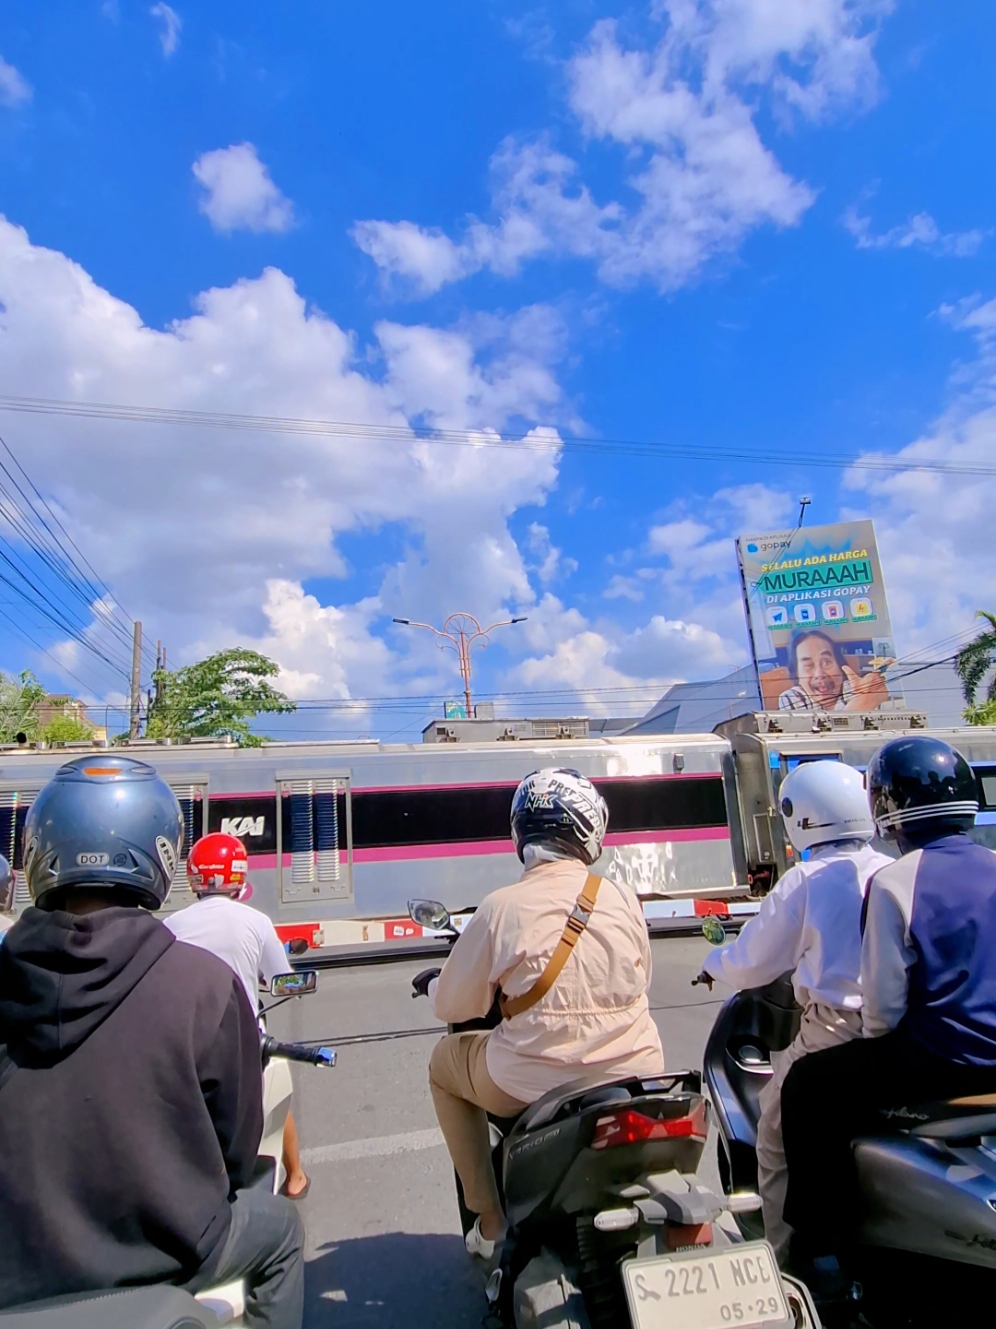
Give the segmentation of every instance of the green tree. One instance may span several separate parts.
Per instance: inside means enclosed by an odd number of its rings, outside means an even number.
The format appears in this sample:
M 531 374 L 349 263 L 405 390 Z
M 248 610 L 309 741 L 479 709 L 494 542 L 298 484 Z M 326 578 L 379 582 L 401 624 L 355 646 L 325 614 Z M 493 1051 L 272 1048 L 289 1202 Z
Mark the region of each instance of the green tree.
M 0 743 L 16 743 L 18 734 L 23 733 L 30 741 L 38 736 L 39 724 L 37 707 L 46 698 L 47 692 L 30 671 L 24 670 L 16 677 L 0 674 Z
M 84 741 L 93 737 L 93 727 L 82 720 L 70 715 L 62 714 L 55 717 L 39 731 L 38 738 L 51 743 L 60 743 Z
M 955 668 L 961 680 L 966 704 L 964 716 L 970 725 L 996 725 L 996 645 L 996 615 L 987 611 L 977 611 L 976 617 L 983 619 L 988 626 L 983 627 L 975 638 L 959 651 L 955 659 Z M 988 675 L 988 684 L 980 699 L 980 693 Z
M 279 665 L 253 650 L 237 647 L 217 653 L 197 663 L 175 670 L 159 669 L 152 675 L 157 694 L 150 707 L 146 734 L 152 738 L 213 737 L 232 736 L 243 746 L 261 746 L 264 740 L 252 732 L 249 721 L 259 714 L 293 712 L 296 705 L 267 681 L 279 673 Z

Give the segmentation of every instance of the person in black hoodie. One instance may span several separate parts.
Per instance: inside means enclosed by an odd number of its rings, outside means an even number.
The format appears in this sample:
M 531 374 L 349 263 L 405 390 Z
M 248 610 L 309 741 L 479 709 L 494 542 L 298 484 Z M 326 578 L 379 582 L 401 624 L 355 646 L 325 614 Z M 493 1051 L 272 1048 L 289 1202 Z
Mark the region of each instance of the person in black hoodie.
M 246 1280 L 246 1323 L 264 1329 L 300 1329 L 303 1312 L 303 1230 L 294 1205 L 266 1190 L 248 1189 L 263 1126 L 259 1029 L 240 981 L 221 959 L 178 941 L 151 913 L 167 897 L 183 837 L 178 801 L 149 764 L 114 755 L 88 755 L 64 765 L 31 805 L 25 825 L 23 865 L 33 904 L 7 933 L 0 949 L 0 1308 L 64 1294 L 166 1281 L 195 1291 L 240 1277 Z

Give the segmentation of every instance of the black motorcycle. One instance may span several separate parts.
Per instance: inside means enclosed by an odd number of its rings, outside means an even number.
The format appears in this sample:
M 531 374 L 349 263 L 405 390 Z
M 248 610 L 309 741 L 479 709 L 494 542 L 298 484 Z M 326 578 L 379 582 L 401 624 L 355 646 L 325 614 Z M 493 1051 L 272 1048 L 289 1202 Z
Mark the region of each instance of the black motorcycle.
M 880 1133 L 854 1142 L 862 1199 L 850 1233 L 859 1281 L 864 1291 L 859 1312 L 877 1329 L 945 1329 L 987 1323 L 996 1293 L 996 1095 L 979 1099 L 908 1105 L 883 1115 Z M 799 1029 L 800 1014 L 788 974 L 768 986 L 738 993 L 722 1006 L 706 1045 L 705 1077 L 718 1125 L 720 1175 L 727 1195 L 757 1187 L 756 1133 L 759 1095 L 772 1072 L 771 1053 L 787 1048 Z M 763 1236 L 763 1222 L 758 1211 L 736 1215 L 744 1237 L 753 1241 Z M 861 1085 L 840 1085 L 841 1094 L 861 1093 Z
M 509 1228 L 486 1289 L 491 1313 L 484 1323 L 495 1329 L 719 1329 L 731 1324 L 753 1329 L 810 1329 L 820 1324 L 804 1287 L 779 1275 L 770 1247 L 763 1240 L 744 1242 L 726 1213 L 748 1213 L 761 1203 L 754 1190 L 718 1197 L 698 1182 L 695 1175 L 708 1135 L 711 1113 L 697 1071 L 681 1071 L 653 1079 L 629 1078 L 605 1085 L 567 1084 L 545 1095 L 514 1119 L 491 1119 L 493 1165 Z M 443 905 L 418 900 L 410 905 L 411 916 L 425 927 L 457 936 Z M 487 1018 L 451 1028 L 494 1028 L 501 1018 L 496 1002 Z M 464 1233 L 474 1224 L 456 1180 Z M 413 980 L 417 990 L 425 991 L 429 970 Z

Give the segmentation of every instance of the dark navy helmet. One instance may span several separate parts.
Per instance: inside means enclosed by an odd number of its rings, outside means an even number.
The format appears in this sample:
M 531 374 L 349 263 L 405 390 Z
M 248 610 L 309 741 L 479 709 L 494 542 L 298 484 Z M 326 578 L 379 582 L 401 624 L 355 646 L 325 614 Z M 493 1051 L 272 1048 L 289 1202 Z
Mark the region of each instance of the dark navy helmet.
M 590 781 L 573 769 L 547 768 L 532 773 L 521 782 L 513 797 L 511 816 L 512 839 L 518 856 L 523 859 L 525 846 L 530 843 L 553 845 L 590 866 L 600 856 L 608 822 L 608 806 Z
M 926 736 L 918 735 L 894 739 L 883 746 L 874 756 L 868 766 L 866 780 L 871 811 L 880 834 L 887 839 L 894 838 L 901 830 L 930 829 L 968 830 L 973 825 L 978 809 L 978 791 L 975 775 L 963 755 L 945 742 Z
M 14 874 L 10 864 L 5 856 L 0 855 L 0 912 L 8 912 L 12 909 L 15 883 Z
M 112 889 L 148 909 L 158 909 L 167 898 L 180 854 L 184 825 L 176 796 L 151 765 L 128 757 L 96 753 L 82 756 L 62 766 L 29 807 L 23 834 L 23 859 L 25 878 L 34 903 L 43 908 L 57 907 L 66 891 L 74 889 Z

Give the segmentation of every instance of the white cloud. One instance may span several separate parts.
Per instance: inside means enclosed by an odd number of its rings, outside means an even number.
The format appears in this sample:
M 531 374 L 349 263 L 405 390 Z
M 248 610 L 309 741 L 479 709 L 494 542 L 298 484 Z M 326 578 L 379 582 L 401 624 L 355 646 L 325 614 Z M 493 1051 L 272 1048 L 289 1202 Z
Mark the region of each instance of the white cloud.
M 308 308 L 288 276 L 276 270 L 198 295 L 194 314 L 156 331 L 61 253 L 32 245 L 24 231 L 0 219 L 0 391 L 31 396 L 366 423 L 374 432 L 362 438 L 96 421 L 17 416 L 6 437 L 36 477 L 44 477 L 68 531 L 150 635 L 164 639 L 175 663 L 233 641 L 263 643 L 283 665 L 294 692 L 322 696 L 345 689 L 362 697 L 386 688 L 390 665 L 395 690 L 415 675 L 439 688 L 451 672 L 431 646 L 390 637 L 390 650 L 378 635 L 392 613 L 435 619 L 459 604 L 501 617 L 503 606 L 534 599 L 524 559 L 507 527 L 518 508 L 543 503 L 558 475 L 557 434 L 546 428 L 547 449 L 485 446 L 487 438 L 533 411 L 556 416 L 561 394 L 551 364 L 537 357 L 560 354 L 556 320 L 537 308 L 463 332 L 382 323 L 372 347 L 362 347 L 329 317 Z M 387 526 L 403 532 L 402 553 L 385 568 L 379 589 L 358 602 L 323 606 L 301 589 L 308 577 L 343 578 L 351 571 L 336 541 L 347 533 L 375 533 Z M 477 435 L 469 446 L 430 445 L 403 431 L 415 417 Z M 402 430 L 401 437 L 376 435 L 377 425 Z
M 410 281 L 418 293 L 428 294 L 487 267 L 502 276 L 515 275 L 524 260 L 557 252 L 598 259 L 624 215 L 620 205 L 597 206 L 587 188 L 577 183 L 578 164 L 552 149 L 544 139 L 526 143 L 510 138 L 504 141 L 490 162 L 493 206 L 502 219 L 494 227 L 472 218 L 460 243 L 454 242 L 441 231 L 422 228 L 410 222 L 359 221 L 352 230 L 354 240 L 386 273 Z
M 150 8 L 149 12 L 160 24 L 159 38 L 163 53 L 166 58 L 171 57 L 179 47 L 182 24 L 182 20 L 178 13 L 169 5 L 161 1 Z
M 251 142 L 244 143 L 203 153 L 195 162 L 192 169 L 195 177 L 205 190 L 198 205 L 216 231 L 226 234 L 241 228 L 256 232 L 285 232 L 294 224 L 293 206 L 274 183 Z
M 406 221 L 362 220 L 353 228 L 354 239 L 387 274 L 399 277 L 424 294 L 486 268 L 502 275 L 514 274 L 524 261 L 544 256 L 591 259 L 605 283 L 623 287 L 647 279 L 666 292 L 688 283 L 715 257 L 735 252 L 748 234 L 765 224 L 781 228 L 796 226 L 816 197 L 810 187 L 787 174 L 762 140 L 756 121 L 758 88 L 786 124 L 795 116 L 820 121 L 843 111 L 865 110 L 879 96 L 878 72 L 873 55 L 878 20 L 892 9 L 891 0 L 665 0 L 656 10 L 666 25 L 661 41 L 649 48 L 625 47 L 613 20 L 596 22 L 584 47 L 567 64 L 569 105 L 583 133 L 621 148 L 633 165 L 626 184 L 638 203 L 597 202 L 580 177 L 579 165 L 544 139 L 504 141 L 491 162 L 493 224 L 470 217 L 460 240 Z
M 532 610 L 524 632 L 531 654 L 509 674 L 516 687 L 564 689 L 574 694 L 576 706 L 587 714 L 626 713 L 629 706 L 625 692 L 637 689 L 637 711 L 647 703 L 646 685 L 651 684 L 663 691 L 674 682 L 717 675 L 744 661 L 744 649 L 740 641 L 723 638 L 722 634 L 693 621 L 673 620 L 662 614 L 653 615 L 645 626 L 626 632 L 612 622 L 591 623 L 575 609 L 567 608 L 549 593 Z
M 424 229 L 410 222 L 390 223 L 382 221 L 365 221 L 355 224 L 351 233 L 356 243 L 383 271 L 413 280 L 421 293 L 429 294 L 452 282 L 459 280 L 476 269 L 470 249 L 455 244 L 440 231 Z
M 9 108 L 16 108 L 27 103 L 32 99 L 33 91 L 31 85 L 17 69 L 0 56 L 0 104 Z
M 938 255 L 961 257 L 971 257 L 977 252 L 989 233 L 980 229 L 943 233 L 930 213 L 922 212 L 914 215 L 908 221 L 877 234 L 873 232 L 871 219 L 853 206 L 844 211 L 843 224 L 855 240 L 857 248 L 870 250 L 921 248 Z
M 575 559 L 564 556 L 562 550 L 552 544 L 548 528 L 536 521 L 529 525 L 525 542 L 525 548 L 537 561 L 529 566 L 535 573 L 540 583 L 544 587 L 558 579 L 568 576 L 578 568 L 578 563 Z
M 718 88 L 741 80 L 746 84 L 769 85 L 777 101 L 809 119 L 821 120 L 845 110 L 862 110 L 874 104 L 880 94 L 879 73 L 873 53 L 878 21 L 894 11 L 894 0 L 662 0 L 657 9 L 670 17 L 675 35 L 689 47 L 701 51 L 707 85 Z
M 996 299 L 983 304 L 974 299 L 942 310 L 957 327 L 974 334 L 980 354 L 974 363 L 960 368 L 952 380 L 956 392 L 951 405 L 924 435 L 899 452 L 898 458 L 913 463 L 944 462 L 944 472 L 916 471 L 894 474 L 852 469 L 845 478 L 845 490 L 851 501 L 862 500 L 862 513 L 875 516 L 897 644 L 905 654 L 941 643 L 936 655 L 948 655 L 959 643 L 946 640 L 971 628 L 976 609 L 993 609 L 993 587 L 996 583 L 996 550 L 992 538 L 992 514 L 996 507 L 996 475 L 992 474 L 996 438 Z

